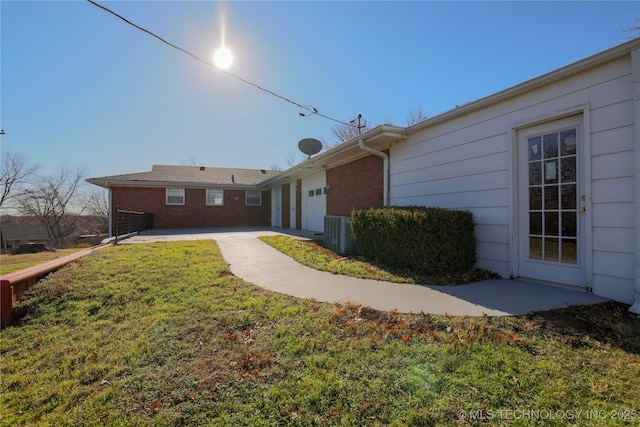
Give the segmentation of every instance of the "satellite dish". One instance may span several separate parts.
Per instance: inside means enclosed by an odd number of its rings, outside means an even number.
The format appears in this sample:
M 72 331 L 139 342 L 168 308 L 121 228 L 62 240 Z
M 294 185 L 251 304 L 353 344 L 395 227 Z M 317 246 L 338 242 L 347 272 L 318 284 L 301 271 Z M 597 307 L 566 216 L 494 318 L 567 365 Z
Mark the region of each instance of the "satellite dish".
M 299 141 L 298 146 L 299 150 L 310 158 L 313 155 L 318 153 L 322 148 L 322 144 L 319 140 L 312 138 L 306 138 Z

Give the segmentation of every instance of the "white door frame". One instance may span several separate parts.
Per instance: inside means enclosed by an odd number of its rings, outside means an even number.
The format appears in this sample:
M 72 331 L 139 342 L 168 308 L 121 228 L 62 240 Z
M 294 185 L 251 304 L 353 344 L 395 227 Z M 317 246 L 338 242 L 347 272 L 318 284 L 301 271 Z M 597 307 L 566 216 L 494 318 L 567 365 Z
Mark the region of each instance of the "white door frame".
M 583 288 L 591 291 L 592 259 L 591 181 L 590 142 L 590 116 L 588 103 L 523 122 L 509 128 L 511 142 L 511 162 L 512 183 L 511 200 L 512 210 L 510 232 L 511 232 L 510 269 L 512 277 L 524 277 L 538 281 L 556 283 Z M 561 280 L 554 280 L 554 274 L 542 274 L 537 277 L 528 277 L 525 273 L 531 269 L 523 268 L 524 257 L 523 253 L 527 248 L 528 221 L 523 221 L 523 210 L 527 209 L 528 193 L 524 195 L 520 192 L 521 180 L 526 178 L 527 170 L 522 171 L 520 145 L 521 136 L 540 126 L 540 129 L 560 127 L 564 124 L 571 123 L 571 119 L 579 129 L 580 138 L 577 162 L 579 171 L 579 184 L 578 197 L 584 195 L 584 200 L 578 200 L 579 206 L 587 210 L 584 214 L 579 213 L 579 230 L 581 243 L 580 266 L 584 278 L 578 282 L 568 283 Z

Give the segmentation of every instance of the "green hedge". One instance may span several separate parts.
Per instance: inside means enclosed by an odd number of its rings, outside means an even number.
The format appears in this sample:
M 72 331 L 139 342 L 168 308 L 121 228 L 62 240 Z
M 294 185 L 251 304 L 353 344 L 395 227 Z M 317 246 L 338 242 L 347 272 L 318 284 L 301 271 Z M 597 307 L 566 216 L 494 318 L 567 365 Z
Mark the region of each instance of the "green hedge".
M 351 216 L 351 228 L 359 253 L 369 260 L 395 268 L 407 268 L 421 274 L 436 275 L 455 273 L 472 269 L 476 261 L 476 241 L 473 215 L 470 211 L 452 210 L 432 207 L 410 206 L 408 207 L 391 207 L 354 210 Z

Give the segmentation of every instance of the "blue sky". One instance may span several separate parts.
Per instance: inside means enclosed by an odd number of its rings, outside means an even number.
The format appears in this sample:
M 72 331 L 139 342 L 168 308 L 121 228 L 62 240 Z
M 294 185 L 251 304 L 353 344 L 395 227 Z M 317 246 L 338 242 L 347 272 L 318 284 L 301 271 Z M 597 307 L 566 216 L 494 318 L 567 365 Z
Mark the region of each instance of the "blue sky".
M 324 114 L 344 122 L 361 114 L 371 124 L 390 123 L 404 125 L 409 112 L 418 107 L 432 116 L 541 75 L 626 41 L 631 34 L 623 31 L 640 15 L 640 2 L 315 2 L 97 1 L 101 4 L 207 61 L 223 41 L 236 57 L 230 72 L 298 103 L 313 106 Z M 0 4 L 1 30 L 1 105 L 2 149 L 26 156 L 46 172 L 65 167 L 86 166 L 87 178 L 150 170 L 152 164 L 194 164 L 209 166 L 256 168 L 286 167 L 305 158 L 297 149 L 298 140 L 309 136 L 333 144 L 332 121 L 315 115 L 300 117 L 299 108 L 205 65 L 143 33 L 85 1 L 37 2 L 3 0 Z

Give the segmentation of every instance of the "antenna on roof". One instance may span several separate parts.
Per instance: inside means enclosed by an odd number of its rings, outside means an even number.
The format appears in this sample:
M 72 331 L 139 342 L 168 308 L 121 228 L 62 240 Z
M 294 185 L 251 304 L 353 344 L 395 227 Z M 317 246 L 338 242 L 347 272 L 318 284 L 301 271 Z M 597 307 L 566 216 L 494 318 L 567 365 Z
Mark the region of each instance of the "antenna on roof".
M 358 114 L 357 118 L 353 119 L 349 123 L 357 128 L 358 134 L 359 136 L 361 133 L 362 129 L 367 127 L 367 125 L 366 121 L 362 119 L 362 114 Z M 356 119 L 358 123 L 356 127 L 355 125 Z
M 309 159 L 313 155 L 318 153 L 322 148 L 322 144 L 319 140 L 312 138 L 305 138 L 298 142 L 298 147 L 300 151 L 308 156 L 307 159 Z

